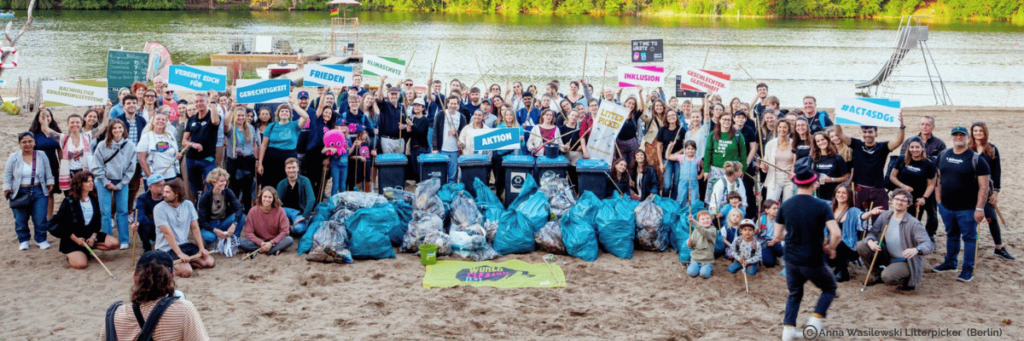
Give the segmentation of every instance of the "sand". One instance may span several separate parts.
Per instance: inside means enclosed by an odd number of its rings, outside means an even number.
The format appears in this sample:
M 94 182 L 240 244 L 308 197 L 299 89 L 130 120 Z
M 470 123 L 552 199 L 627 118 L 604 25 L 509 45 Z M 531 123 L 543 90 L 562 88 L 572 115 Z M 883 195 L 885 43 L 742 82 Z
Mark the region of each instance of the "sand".
M 217 266 L 176 282 L 198 309 L 213 340 L 358 339 L 507 339 L 767 340 L 779 338 L 787 290 L 778 267 L 761 271 L 750 279 L 751 294 L 744 293 L 742 276 L 726 273 L 727 260 L 717 259 L 712 279 L 688 279 L 675 253 L 636 252 L 632 260 L 623 260 L 604 253 L 592 264 L 565 256 L 557 257 L 569 281 L 566 289 L 501 289 L 465 287 L 425 290 L 421 283 L 424 269 L 413 254 L 399 254 L 397 259 L 358 262 L 348 265 L 311 263 L 294 255 L 294 245 L 287 255 L 257 258 L 242 263 L 216 255 Z M 882 284 L 860 292 L 864 268 L 853 268 L 853 281 L 841 284 L 825 325 L 829 328 L 889 329 L 896 328 L 949 329 L 963 333 L 961 337 L 938 337 L 949 340 L 966 340 L 968 328 L 1001 330 L 1002 336 L 990 340 L 1024 339 L 1021 260 L 1010 262 L 992 255 L 993 245 L 988 229 L 982 228 L 980 259 L 973 284 L 956 282 L 954 273 L 926 273 L 916 292 L 903 293 Z M 115 300 L 129 300 L 132 277 L 131 250 L 102 252 L 100 256 L 118 277 L 112 280 L 94 260 L 86 270 L 72 270 L 50 236 L 51 250 L 18 251 L 10 209 L 0 209 L 0 225 L 7 226 L 0 244 L 0 258 L 4 273 L 0 288 L 0 340 L 95 340 L 99 336 L 106 307 Z M 937 117 L 936 133 L 946 141 L 951 126 L 985 119 L 1004 159 L 1002 211 L 1011 224 L 1003 227 L 1004 242 L 1018 257 L 1024 257 L 1020 224 L 1022 191 L 1017 182 L 1024 179 L 1018 166 L 1024 157 L 1021 108 L 929 107 L 906 109 L 908 133 L 916 133 L 918 118 L 926 113 Z M 17 149 L 15 134 L 28 128 L 31 117 L 6 115 L 0 133 L 0 155 L 6 156 Z M 801 325 L 810 314 L 819 291 L 808 284 L 800 315 Z M 937 250 L 925 257 L 928 268 L 938 264 L 945 253 L 945 236 L 940 225 Z M 499 258 L 542 263 L 541 252 Z M 62 126 L 67 113 L 81 111 L 62 109 L 57 114 Z M 887 140 L 896 130 L 883 128 L 880 140 Z M 831 339 L 869 339 L 846 336 Z M 906 336 L 895 339 L 926 339 Z M 1015 320 L 1005 326 L 1003 319 Z

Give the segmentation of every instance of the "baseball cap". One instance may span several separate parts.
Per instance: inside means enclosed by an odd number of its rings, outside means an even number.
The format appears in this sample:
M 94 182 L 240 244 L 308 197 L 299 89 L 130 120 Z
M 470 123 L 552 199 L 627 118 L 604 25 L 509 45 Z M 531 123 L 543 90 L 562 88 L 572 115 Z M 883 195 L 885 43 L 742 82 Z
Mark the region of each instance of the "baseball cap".
M 309 95 L 307 91 L 300 91 L 297 96 L 297 98 L 301 99 L 305 98 L 308 99 L 309 97 Z
M 421 98 L 415 98 L 413 102 L 414 105 L 418 105 L 425 106 L 425 103 L 423 99 Z
M 164 180 L 163 176 L 155 173 L 146 178 L 146 182 L 147 186 L 149 186 L 157 183 Z
M 751 219 L 744 219 L 740 222 L 739 227 L 750 226 L 756 229 L 756 226 L 753 220 Z
M 390 87 L 389 89 L 389 93 L 399 93 L 400 91 L 398 87 Z
M 144 253 L 137 262 L 136 267 L 137 268 L 143 265 L 151 263 L 156 263 L 162 265 L 166 267 L 173 272 L 173 259 L 167 252 L 159 250 L 153 250 Z
M 957 127 L 952 128 L 951 135 L 959 134 L 963 134 L 967 135 L 968 134 L 968 130 L 963 126 L 955 126 Z

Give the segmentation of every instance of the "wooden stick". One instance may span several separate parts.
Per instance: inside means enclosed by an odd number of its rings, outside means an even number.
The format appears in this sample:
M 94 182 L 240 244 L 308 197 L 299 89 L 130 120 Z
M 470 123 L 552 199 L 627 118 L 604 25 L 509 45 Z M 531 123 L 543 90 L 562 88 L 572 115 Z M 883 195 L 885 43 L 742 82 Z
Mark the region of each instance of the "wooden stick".
M 482 80 L 490 73 L 491 69 L 488 69 L 487 71 L 482 74 L 480 78 L 475 81 L 470 87 L 471 88 L 473 87 Z
M 771 166 L 779 171 L 781 171 L 790 176 L 794 176 L 793 175 L 791 172 L 784 170 L 777 166 L 764 160 L 759 158 L 760 159 L 757 159 L 758 162 L 762 162 L 770 166 Z
M 584 56 L 583 65 L 583 69 L 582 78 L 585 79 L 586 75 L 586 63 L 588 50 L 589 44 L 588 42 L 585 46 Z
M 182 150 L 177 154 L 175 158 L 175 162 L 173 162 L 167 166 L 164 170 L 159 173 L 162 176 L 173 166 L 178 163 L 178 161 L 181 157 L 185 155 L 190 146 L 189 144 L 185 144 Z
M 411 62 L 415 56 L 416 52 L 416 50 L 414 49 L 412 54 L 408 61 L 407 60 L 405 68 L 402 74 L 406 76 L 406 78 L 409 78 L 408 73 L 408 69 L 411 64 Z
M 706 66 L 707 59 L 708 59 L 711 47 L 710 45 L 707 49 L 706 55 L 703 63 L 701 69 L 704 69 Z
M 440 44 L 439 44 L 435 53 L 435 58 L 431 66 L 430 72 L 428 77 L 428 81 L 427 88 L 428 98 L 429 98 L 433 99 L 432 92 L 432 86 L 433 76 L 436 65 L 437 60 L 439 53 L 440 48 Z
M 255 257 L 259 252 L 258 248 L 257 250 L 251 252 L 242 257 L 238 262 L 239 264 L 246 260 L 255 258 Z
M 97 260 L 100 264 L 106 271 L 111 277 L 112 279 L 116 279 L 116 275 L 115 277 L 102 261 L 95 253 L 92 248 L 91 248 L 87 245 L 84 246 L 89 253 L 89 254 L 93 256 L 93 258 Z
M 609 173 L 605 173 L 606 175 L 611 181 L 613 185 L 619 193 L 623 193 L 620 188 L 619 188 L 615 182 L 616 181 L 612 178 L 611 177 Z
M 743 68 L 744 67 L 740 64 L 738 64 L 738 65 L 742 71 L 747 74 L 748 78 L 749 77 L 754 81 L 758 83 L 760 83 L 760 81 L 759 81 Z
M 743 275 L 746 292 L 748 295 L 749 293 L 749 285 L 747 276 L 746 271 L 746 265 L 743 265 L 741 271 Z
M 992 204 L 992 205 L 996 212 L 999 219 L 1004 226 L 1006 225 L 1005 219 L 1004 219 L 1000 209 L 999 208 L 996 204 Z
M 870 278 L 879 252 L 882 250 L 881 247 L 885 237 L 889 224 L 886 224 L 878 241 L 879 250 L 875 251 L 870 267 L 868 269 L 866 277 L 861 289 L 861 293 L 864 291 Z
M 134 265 L 136 262 L 136 247 L 137 243 L 135 234 L 137 233 L 134 228 L 131 230 L 132 252 L 132 260 L 131 264 Z M 133 213 L 128 216 L 129 221 L 129 225 L 131 225 L 135 223 L 135 214 Z
M 181 263 L 184 261 L 181 259 L 177 259 L 172 262 L 176 265 Z M 196 253 L 198 254 L 190 255 L 189 254 L 190 262 L 193 260 L 191 259 L 200 255 L 200 253 Z
M 325 166 L 322 175 L 320 190 L 319 189 L 317 203 L 323 202 L 322 201 L 323 195 L 324 189 L 325 191 L 326 182 L 325 182 L 328 169 L 328 166 Z

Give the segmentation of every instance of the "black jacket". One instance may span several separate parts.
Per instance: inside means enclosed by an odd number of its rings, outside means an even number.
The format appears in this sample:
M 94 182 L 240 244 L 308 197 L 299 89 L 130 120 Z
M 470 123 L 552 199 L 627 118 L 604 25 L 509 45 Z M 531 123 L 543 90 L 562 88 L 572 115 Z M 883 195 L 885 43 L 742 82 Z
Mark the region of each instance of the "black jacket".
M 434 141 L 433 147 L 434 151 L 441 151 L 443 140 L 444 134 L 448 133 L 444 130 L 445 120 L 446 115 L 443 111 L 435 115 L 433 126 L 434 128 L 434 136 L 432 137 Z M 466 126 L 467 122 L 464 116 L 460 114 L 455 116 L 459 117 L 459 122 L 457 131 L 461 132 L 464 126 Z
M 659 194 L 661 187 L 657 174 L 653 166 L 647 165 L 644 170 L 643 177 L 640 184 L 636 184 L 636 186 L 640 195 L 640 200 L 644 200 L 651 194 Z M 631 178 L 635 183 L 636 174 L 631 174 Z
M 90 202 L 94 212 L 91 220 L 85 225 L 82 210 L 81 201 L 73 199 L 69 197 L 65 197 L 60 206 L 58 211 L 49 221 L 50 233 L 56 237 L 64 239 L 69 237 L 73 234 L 81 238 L 87 238 L 93 234 L 101 231 L 102 223 L 99 201 L 95 198 L 91 198 Z
M 211 230 L 210 221 L 210 214 L 212 214 L 212 199 L 213 195 L 212 190 L 203 193 L 198 202 L 197 210 L 198 216 L 198 223 L 201 229 L 207 230 Z M 225 187 L 223 193 L 226 204 L 226 217 L 230 217 L 236 221 L 245 212 L 239 200 L 233 192 L 229 189 Z

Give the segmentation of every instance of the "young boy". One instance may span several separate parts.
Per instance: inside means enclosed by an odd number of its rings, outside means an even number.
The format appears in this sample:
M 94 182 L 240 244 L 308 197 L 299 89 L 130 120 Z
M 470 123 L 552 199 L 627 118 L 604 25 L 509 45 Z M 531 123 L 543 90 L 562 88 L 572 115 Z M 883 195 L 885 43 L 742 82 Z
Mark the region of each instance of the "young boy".
M 710 278 L 713 269 L 715 240 L 718 234 L 716 230 L 712 225 L 712 220 L 710 212 L 703 210 L 697 214 L 698 226 L 694 227 L 687 242 L 687 246 L 691 248 L 691 261 L 687 269 L 687 274 L 691 277 L 695 277 L 699 275 L 705 279 Z
M 775 223 L 780 203 L 772 199 L 767 199 L 763 205 L 765 211 L 761 216 L 758 237 L 762 243 L 761 252 L 761 260 L 764 267 L 769 268 L 774 267 L 778 262 L 778 258 L 782 256 L 784 250 L 782 242 L 777 243 L 773 242 Z M 784 268 L 781 273 L 785 275 Z
M 719 217 L 725 217 L 727 218 L 732 210 L 738 210 L 741 214 L 745 215 L 745 210 L 743 207 L 743 197 L 736 191 L 732 191 L 727 194 L 728 205 L 727 205 L 719 210 Z M 739 221 L 736 222 L 738 225 Z
M 739 230 L 741 237 L 733 242 L 730 249 L 735 260 L 732 265 L 728 267 L 728 271 L 734 274 L 742 268 L 746 269 L 747 274 L 752 276 L 756 274 L 757 270 L 757 264 L 761 259 L 761 252 L 759 248 L 759 242 L 755 235 L 755 225 L 753 221 L 749 219 L 744 219 L 739 225 Z

